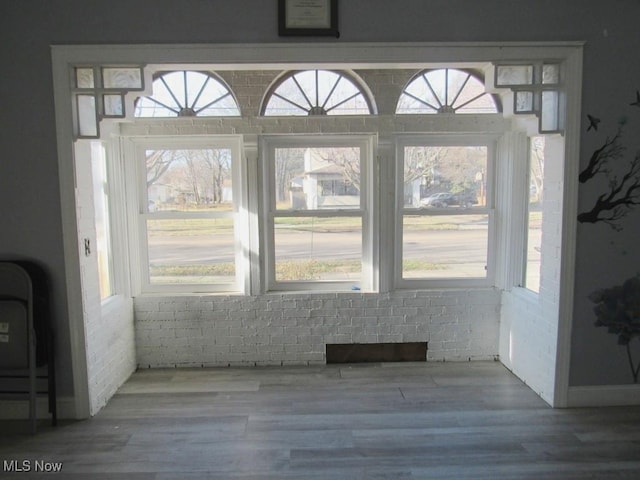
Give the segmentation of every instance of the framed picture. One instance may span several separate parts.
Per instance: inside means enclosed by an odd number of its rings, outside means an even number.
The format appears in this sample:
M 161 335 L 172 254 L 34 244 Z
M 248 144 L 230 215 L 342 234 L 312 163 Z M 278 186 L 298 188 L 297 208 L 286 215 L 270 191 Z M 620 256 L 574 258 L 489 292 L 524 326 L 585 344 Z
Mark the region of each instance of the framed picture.
M 279 0 L 278 9 L 279 36 L 332 36 L 339 37 L 338 24 L 338 0 Z

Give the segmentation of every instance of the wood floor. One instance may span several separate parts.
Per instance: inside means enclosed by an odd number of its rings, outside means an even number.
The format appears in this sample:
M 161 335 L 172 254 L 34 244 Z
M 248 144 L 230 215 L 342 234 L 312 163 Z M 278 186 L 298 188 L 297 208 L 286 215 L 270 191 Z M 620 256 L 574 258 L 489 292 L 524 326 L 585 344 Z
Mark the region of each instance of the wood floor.
M 488 479 L 640 479 L 640 408 L 553 410 L 497 362 L 332 365 L 311 367 L 147 370 L 136 372 L 97 416 L 84 422 L 64 422 L 55 429 L 43 423 L 36 437 L 20 432 L 23 423 L 0 421 L 0 478 L 129 479 L 133 480 L 292 479 L 332 480 L 385 479 Z M 33 475 L 36 462 L 62 462 L 61 474 Z M 11 460 L 28 460 L 32 473 L 7 473 Z

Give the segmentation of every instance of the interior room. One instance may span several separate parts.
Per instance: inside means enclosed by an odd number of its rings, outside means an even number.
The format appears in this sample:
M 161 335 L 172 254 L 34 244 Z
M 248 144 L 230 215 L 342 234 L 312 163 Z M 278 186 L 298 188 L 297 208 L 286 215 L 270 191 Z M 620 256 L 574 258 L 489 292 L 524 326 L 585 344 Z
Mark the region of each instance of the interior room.
M 637 239 L 640 174 L 639 108 L 640 68 L 634 55 L 640 41 L 632 21 L 640 6 L 632 0 L 621 1 L 615 9 L 596 2 L 400 2 L 346 0 L 207 2 L 58 2 L 11 2 L 2 6 L 2 58 L 12 66 L 0 79 L 4 93 L 0 170 L 2 219 L 0 263 L 37 265 L 46 277 L 47 308 L 30 321 L 45 321 L 51 332 L 48 391 L 36 398 L 12 398 L 20 306 L 0 291 L 0 387 L 1 422 L 9 433 L 0 445 L 6 471 L 61 461 L 67 475 L 139 473 L 140 478 L 204 478 L 311 478 L 319 477 L 410 478 L 538 478 L 561 465 L 558 478 L 585 478 L 581 463 L 604 437 L 603 457 L 589 465 L 599 478 L 622 478 L 637 468 L 630 425 L 640 416 Z M 175 456 L 148 455 L 150 448 L 162 452 L 173 442 L 185 443 Z M 442 455 L 427 454 L 439 432 L 445 435 Z M 100 437 L 109 447 L 96 458 Z M 106 466 L 121 454 L 121 468 Z

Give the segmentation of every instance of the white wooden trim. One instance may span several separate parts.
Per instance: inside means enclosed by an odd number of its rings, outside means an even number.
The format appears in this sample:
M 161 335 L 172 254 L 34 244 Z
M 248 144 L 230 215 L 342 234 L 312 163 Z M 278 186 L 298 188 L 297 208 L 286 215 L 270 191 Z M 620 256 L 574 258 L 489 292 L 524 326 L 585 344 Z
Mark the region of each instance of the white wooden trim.
M 574 386 L 567 389 L 566 401 L 563 407 L 577 408 L 578 407 L 594 407 L 617 406 L 631 406 L 640 405 L 640 384 L 632 385 L 592 386 Z
M 61 197 L 61 214 L 65 265 L 68 323 L 71 351 L 73 387 L 73 413 L 76 418 L 88 418 L 90 414 L 90 406 L 86 343 L 79 255 L 79 245 L 77 231 L 73 134 L 73 117 L 70 87 L 69 62 L 65 59 L 66 55 L 64 50 L 54 48 L 52 53 L 54 97 L 60 193 Z
M 542 58 L 549 60 L 564 60 L 584 45 L 584 42 L 562 41 L 558 42 L 463 42 L 435 43 L 431 42 L 363 43 L 358 42 L 337 44 L 305 43 L 243 44 L 158 44 L 136 45 L 56 45 L 51 47 L 57 57 L 67 64 L 78 63 L 92 64 L 97 63 L 133 63 L 140 64 L 169 63 L 188 68 L 195 64 L 215 65 L 219 69 L 233 70 L 272 69 L 278 70 L 292 68 L 296 65 L 315 65 L 319 68 L 343 67 L 348 63 L 352 69 L 371 68 L 385 64 L 392 64 L 396 69 L 456 62 L 484 63 L 489 62 L 538 60 Z
M 374 170 L 377 176 L 377 187 L 374 199 L 374 213 L 380 226 L 377 236 L 378 244 L 376 248 L 378 261 L 376 276 L 378 282 L 377 291 L 381 293 L 389 292 L 393 289 L 395 278 L 396 249 L 394 248 L 397 226 L 394 222 L 396 205 L 395 190 L 396 162 L 396 137 L 386 133 L 378 136 Z
M 576 48 L 569 54 L 565 64 L 566 74 L 565 147 L 563 179 L 564 178 L 560 277 L 558 335 L 556 355 L 556 374 L 553 401 L 553 407 L 562 407 L 567 405 L 571 356 L 571 341 L 573 318 L 577 225 L 578 199 L 578 179 L 580 160 L 580 140 L 583 52 L 582 48 Z
M 257 295 L 263 292 L 264 279 L 263 274 L 265 265 L 260 263 L 262 259 L 259 233 L 263 227 L 263 219 L 259 208 L 261 187 L 259 169 L 260 159 L 259 155 L 258 136 L 253 134 L 244 134 L 242 144 L 242 154 L 244 167 L 243 190 L 243 202 L 246 207 L 245 218 L 241 220 L 248 232 L 248 240 L 244 240 L 248 245 L 248 252 L 243 252 L 249 263 L 248 279 L 248 284 L 245 285 L 245 292 L 249 295 Z

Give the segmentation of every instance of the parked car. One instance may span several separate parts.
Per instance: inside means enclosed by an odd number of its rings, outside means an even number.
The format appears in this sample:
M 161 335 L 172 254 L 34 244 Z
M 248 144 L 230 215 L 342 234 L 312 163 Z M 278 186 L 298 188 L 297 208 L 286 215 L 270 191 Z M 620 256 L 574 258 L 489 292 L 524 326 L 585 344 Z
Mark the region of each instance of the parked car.
M 428 207 L 443 208 L 451 206 L 456 206 L 465 208 L 469 208 L 478 203 L 476 196 L 474 194 L 462 193 L 440 192 L 424 198 L 420 201 L 420 205 L 424 207 Z
M 420 205 L 426 207 L 442 207 L 446 206 L 448 198 L 453 194 L 446 192 L 442 192 L 440 193 L 436 193 L 424 198 L 420 200 Z

